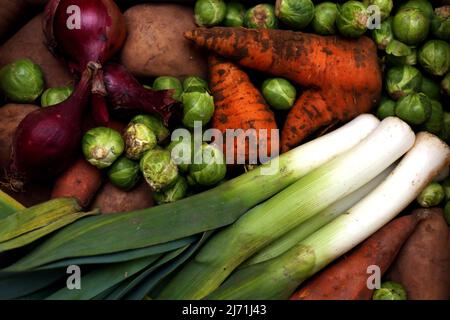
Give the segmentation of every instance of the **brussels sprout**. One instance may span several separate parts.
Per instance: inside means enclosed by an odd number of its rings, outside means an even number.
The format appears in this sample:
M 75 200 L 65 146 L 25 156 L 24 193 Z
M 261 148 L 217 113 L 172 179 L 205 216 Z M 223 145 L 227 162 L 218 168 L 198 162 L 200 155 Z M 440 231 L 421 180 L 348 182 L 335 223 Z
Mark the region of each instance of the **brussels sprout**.
M 184 125 L 188 128 L 194 128 L 196 122 L 201 122 L 204 126 L 209 122 L 215 110 L 213 97 L 209 93 L 205 92 L 204 93 L 198 92 L 192 92 L 183 94 L 183 117 L 182 121 Z
M 198 184 L 193 177 L 189 174 L 186 176 L 186 180 L 188 184 L 188 186 L 195 187 L 199 186 L 198 185 Z
M 225 18 L 223 22 L 224 26 L 231 27 L 239 27 L 243 26 L 244 22 L 245 8 L 241 3 L 237 2 L 229 2 L 227 5 Z
M 401 284 L 395 282 L 389 281 L 382 283 L 380 289 L 377 289 L 374 291 L 372 299 L 375 300 L 407 300 L 407 296 L 406 291 Z
M 432 182 L 421 192 L 417 198 L 417 201 L 421 207 L 429 207 L 436 206 L 440 203 L 441 203 L 445 196 L 444 188 L 438 183 L 436 182 Z
M 441 84 L 441 89 L 443 93 L 444 94 L 448 96 L 450 95 L 450 73 L 447 73 L 445 77 L 442 79 Z
M 244 18 L 244 23 L 245 27 L 249 28 L 266 29 L 275 29 L 278 27 L 278 23 L 277 19 L 275 15 L 275 9 L 273 5 L 269 4 L 259 4 L 246 11 Z
M 381 23 L 380 28 L 373 29 L 372 33 L 372 37 L 379 49 L 384 50 L 394 38 L 392 28 L 392 18 L 390 17 Z
M 129 122 L 133 124 L 135 123 L 139 123 L 143 124 L 149 128 L 155 135 L 158 142 L 159 143 L 165 140 L 170 134 L 170 133 L 169 129 L 165 127 L 163 122 L 159 117 L 152 115 L 137 115 Z
M 41 105 L 42 107 L 46 107 L 58 104 L 66 100 L 71 95 L 73 91 L 73 87 L 58 87 L 54 88 L 50 88 L 44 91 L 41 97 Z
M 364 0 L 363 2 L 366 7 L 373 5 L 377 6 L 379 8 L 381 21 L 382 21 L 386 20 L 389 16 L 392 10 L 393 6 L 393 0 Z
M 194 11 L 196 24 L 200 26 L 212 26 L 220 24 L 224 20 L 226 13 L 226 5 L 224 1 L 220 0 L 198 0 L 195 4 Z
M 405 3 L 401 5 L 399 9 L 412 8 L 417 9 L 424 13 L 428 18 L 431 18 L 433 14 L 433 8 L 431 4 L 430 4 L 428 0 L 410 0 Z
M 178 165 L 179 170 L 184 173 L 189 171 L 189 167 L 193 160 L 193 156 L 194 150 L 193 141 L 186 141 L 181 139 L 173 141 L 168 145 L 167 149 L 171 154 L 172 159 L 174 163 Z
M 399 99 L 396 105 L 396 115 L 403 120 L 412 125 L 419 125 L 424 123 L 430 118 L 431 114 L 431 101 L 425 94 L 421 93 L 414 93 Z
M 417 51 L 414 49 L 401 42 L 396 40 L 392 40 L 386 48 L 387 58 L 390 63 L 394 65 L 415 65 L 417 62 Z
M 122 156 L 112 164 L 108 171 L 108 177 L 111 183 L 120 188 L 126 190 L 130 190 L 135 186 L 139 179 L 139 164 L 136 162 L 129 159 L 124 156 Z
M 314 16 L 314 3 L 310 0 L 276 0 L 275 15 L 284 23 L 296 29 L 301 29 L 305 27 L 313 20 Z
M 431 22 L 431 30 L 433 35 L 438 38 L 443 40 L 450 41 L 450 5 L 448 5 L 440 8 L 436 8 L 433 16 Z
M 208 83 L 203 79 L 199 77 L 193 76 L 191 76 L 184 79 L 183 84 L 184 93 L 189 92 L 204 92 L 209 90 L 208 87 Z
M 450 225 L 450 201 L 448 201 L 445 206 L 444 209 L 444 217 L 448 225 Z
M 262 86 L 262 92 L 264 97 L 269 104 L 275 109 L 281 110 L 290 109 L 293 105 L 295 101 L 296 95 L 296 90 L 294 86 L 290 82 L 285 79 L 281 78 L 274 78 L 265 80 Z
M 214 185 L 221 181 L 225 177 L 226 173 L 226 165 L 223 152 L 213 145 L 203 144 L 201 148 L 195 152 L 194 159 L 194 163 L 190 165 L 190 170 L 189 174 L 194 181 L 199 185 L 208 186 Z
M 386 89 L 389 95 L 392 99 L 397 100 L 401 97 L 414 92 L 419 92 L 422 84 L 422 76 L 420 72 L 417 68 L 411 66 L 406 65 L 402 66 L 394 67 L 387 71 L 386 80 Z
M 419 62 L 424 69 L 428 72 L 434 75 L 438 76 L 442 76 L 447 73 L 450 67 L 450 45 L 446 41 L 440 40 L 430 40 L 425 43 L 419 50 L 418 58 Z
M 443 124 L 443 112 L 444 114 L 443 108 L 440 102 L 436 100 L 430 99 L 431 103 L 431 113 L 430 117 L 423 125 L 423 129 L 429 132 L 434 134 L 438 134 L 441 132 Z
M 422 83 L 420 91 L 421 92 L 425 93 L 429 98 L 434 99 L 439 99 L 440 97 L 440 88 L 438 84 L 434 81 L 428 78 L 424 77 L 422 79 Z
M 446 177 L 441 183 L 442 188 L 443 187 L 445 195 L 445 200 L 448 201 L 450 200 L 450 178 Z
M 393 25 L 392 25 L 395 38 L 409 45 L 416 45 L 425 40 L 428 34 L 430 25 L 430 20 L 425 13 L 418 9 L 414 8 L 406 8 L 398 11 L 393 20 Z
M 364 34 L 367 30 L 368 14 L 366 6 L 362 3 L 358 1 L 348 1 L 342 5 L 338 6 L 338 13 L 336 21 L 337 28 L 341 34 L 347 37 L 358 37 Z
M 142 157 L 145 152 L 154 148 L 157 144 L 157 139 L 153 131 L 144 124 L 140 123 L 130 123 L 124 132 L 125 147 L 126 155 L 129 159 L 138 160 Z
M 318 4 L 315 8 L 314 13 L 314 17 L 312 21 L 312 26 L 315 32 L 315 33 L 323 35 L 331 35 L 336 33 L 336 29 L 335 24 L 338 12 L 337 5 L 331 2 L 325 2 Z
M 145 179 L 150 186 L 153 190 L 158 192 L 164 189 L 169 187 L 174 184 L 178 177 L 178 169 L 176 164 L 172 161 L 170 152 L 166 150 L 158 149 L 154 149 L 145 153 L 145 155 L 141 158 L 140 165 L 141 172 L 142 172 Z
M 118 157 L 124 152 L 124 142 L 119 132 L 109 128 L 103 127 L 97 127 L 86 132 L 82 140 L 82 150 L 85 157 L 88 162 L 100 169 L 108 167 L 115 162 Z
M 168 89 L 174 90 L 174 92 L 172 96 L 172 98 L 176 100 L 181 101 L 181 97 L 183 92 L 183 88 L 181 83 L 177 78 L 169 76 L 161 76 L 157 78 L 156 78 L 153 83 L 153 89 L 156 90 L 170 90 Z
M 34 101 L 42 94 L 44 87 L 44 77 L 41 68 L 30 60 L 28 59 L 21 59 L 6 65 L 0 69 L 0 88 L 5 94 L 7 98 L 14 102 L 21 103 L 29 103 Z
M 377 117 L 382 120 L 383 119 L 390 116 L 395 116 L 395 110 L 396 102 L 386 97 L 382 97 L 382 98 L 377 110 Z
M 188 188 L 188 184 L 185 178 L 181 176 L 179 176 L 173 185 L 161 191 L 154 193 L 154 197 L 155 201 L 159 204 L 170 203 L 183 199 L 186 195 Z

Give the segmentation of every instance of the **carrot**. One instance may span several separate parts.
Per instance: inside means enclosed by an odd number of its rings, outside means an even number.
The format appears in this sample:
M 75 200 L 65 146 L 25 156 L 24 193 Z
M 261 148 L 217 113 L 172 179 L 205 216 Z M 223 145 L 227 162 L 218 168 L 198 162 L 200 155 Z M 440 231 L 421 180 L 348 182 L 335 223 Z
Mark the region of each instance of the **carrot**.
M 349 120 L 359 114 L 368 111 L 379 101 L 382 87 L 381 71 L 378 64 L 376 46 L 369 38 L 345 39 L 338 36 L 321 36 L 284 30 L 229 28 L 214 27 L 209 29 L 199 28 L 185 33 L 185 37 L 227 58 L 237 61 L 240 65 L 286 78 L 308 88 L 300 97 L 290 112 L 283 129 L 281 140 L 282 151 L 286 151 L 297 145 L 306 137 L 318 129 L 336 122 Z
M 234 157 L 235 161 L 241 157 L 246 159 L 247 164 L 249 159 L 256 159 L 258 153 L 265 156 L 270 155 L 270 150 L 272 142 L 271 129 L 277 129 L 277 127 L 273 113 L 270 109 L 259 91 L 251 82 L 247 74 L 235 64 L 215 56 L 209 56 L 209 65 L 210 88 L 214 97 L 215 107 L 215 111 L 212 120 L 212 127 L 220 130 L 225 134 L 227 129 L 241 129 L 245 131 L 238 135 L 238 139 L 234 139 Z M 243 133 L 249 129 L 255 129 L 257 148 L 249 147 L 248 140 L 243 140 Z M 267 140 L 261 134 L 260 129 L 267 129 Z M 278 141 L 275 141 L 277 147 L 278 149 Z M 224 149 L 226 155 L 228 150 Z
M 335 263 L 313 278 L 300 288 L 291 298 L 291 300 L 367 300 L 371 298 L 372 294 L 372 290 L 368 288 L 367 281 L 369 276 L 368 267 L 374 265 L 380 268 L 381 275 L 385 273 L 395 258 L 401 247 L 414 230 L 417 224 L 423 217 L 418 214 L 411 214 L 394 220 L 382 228 L 352 251 L 348 256 L 344 256 Z

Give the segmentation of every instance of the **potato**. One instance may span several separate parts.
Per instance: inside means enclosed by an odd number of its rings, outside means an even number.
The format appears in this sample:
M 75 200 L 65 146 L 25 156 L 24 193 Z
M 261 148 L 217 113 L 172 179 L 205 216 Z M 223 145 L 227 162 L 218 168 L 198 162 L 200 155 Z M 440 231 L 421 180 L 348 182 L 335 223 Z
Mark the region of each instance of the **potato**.
M 194 15 L 192 7 L 173 4 L 144 4 L 131 7 L 125 13 L 128 30 L 128 37 L 121 55 L 121 61 L 136 77 L 150 77 L 164 75 L 179 77 L 194 75 L 206 78 L 207 72 L 207 62 L 205 57 L 194 44 L 184 38 L 183 33 L 196 27 L 194 21 Z
M 153 203 L 152 191 L 145 181 L 144 181 L 135 188 L 130 191 L 124 191 L 116 187 L 108 182 L 101 188 L 92 205 L 92 209 L 99 208 L 103 214 L 126 212 L 131 211 L 152 207 Z
M 45 39 L 42 29 L 42 15 L 39 15 L 34 18 L 0 48 L 0 68 L 5 65 L 21 58 L 28 58 L 40 65 L 44 73 L 47 87 L 64 86 L 72 84 L 72 77 L 68 71 L 64 63 L 55 58 L 47 48 L 44 43 Z

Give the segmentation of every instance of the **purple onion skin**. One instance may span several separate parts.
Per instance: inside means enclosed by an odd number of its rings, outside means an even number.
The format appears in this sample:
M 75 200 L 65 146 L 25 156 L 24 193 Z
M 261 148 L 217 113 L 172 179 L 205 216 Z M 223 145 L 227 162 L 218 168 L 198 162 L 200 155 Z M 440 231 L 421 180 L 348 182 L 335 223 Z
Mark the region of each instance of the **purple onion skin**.
M 164 90 L 158 91 L 145 88 L 123 66 L 118 64 L 108 64 L 104 69 L 104 80 L 107 92 L 107 97 L 110 104 L 114 110 L 134 110 L 140 112 L 159 115 L 166 124 L 167 124 L 179 103 L 172 98 L 172 90 Z

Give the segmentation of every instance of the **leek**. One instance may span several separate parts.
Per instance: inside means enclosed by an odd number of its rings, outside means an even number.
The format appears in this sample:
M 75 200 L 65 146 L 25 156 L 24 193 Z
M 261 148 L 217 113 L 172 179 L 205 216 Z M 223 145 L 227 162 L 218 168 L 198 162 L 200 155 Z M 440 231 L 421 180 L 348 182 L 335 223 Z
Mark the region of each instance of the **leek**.
M 443 166 L 448 165 L 450 161 L 450 154 L 449 147 L 435 136 L 427 133 L 419 133 L 415 144 L 394 170 L 391 175 L 366 197 L 352 208 L 344 215 L 340 216 L 299 243 L 294 247 L 278 257 L 243 269 L 235 273 L 218 289 L 207 297 L 210 299 L 285 299 L 289 297 L 300 283 L 363 241 L 392 219 L 412 202 Z
M 298 225 L 323 210 L 330 205 L 355 191 L 374 178 L 409 150 L 415 139 L 414 133 L 406 123 L 397 118 L 388 117 L 366 138 L 357 146 L 313 171 L 267 201 L 250 210 L 232 225 L 224 229 L 210 239 L 191 262 L 186 265 L 174 278 L 161 293 L 159 298 L 166 299 L 196 299 L 203 298 L 217 288 L 236 267 L 259 250 Z

